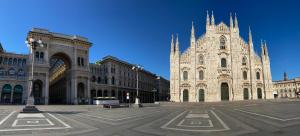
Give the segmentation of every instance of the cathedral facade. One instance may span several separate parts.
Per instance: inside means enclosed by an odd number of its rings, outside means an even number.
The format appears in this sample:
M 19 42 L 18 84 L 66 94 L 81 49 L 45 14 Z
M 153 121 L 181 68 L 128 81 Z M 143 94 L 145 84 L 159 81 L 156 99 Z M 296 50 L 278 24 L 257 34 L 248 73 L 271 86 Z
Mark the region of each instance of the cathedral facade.
M 249 27 L 249 32 L 248 43 L 240 36 L 237 17 L 233 19 L 230 14 L 230 25 L 228 26 L 224 23 L 215 24 L 214 16 L 212 13 L 211 17 L 207 12 L 206 23 L 206 32 L 201 36 L 197 38 L 195 35 L 194 25 L 192 24 L 190 40 L 190 45 L 184 52 L 180 52 L 178 34 L 175 42 L 172 34 L 170 57 L 170 100 L 176 102 L 198 102 L 231 101 L 240 100 L 263 99 L 273 99 L 274 97 L 272 91 L 272 79 L 270 67 L 270 62 L 266 42 L 261 42 L 261 55 L 258 55 L 254 50 L 251 31 Z

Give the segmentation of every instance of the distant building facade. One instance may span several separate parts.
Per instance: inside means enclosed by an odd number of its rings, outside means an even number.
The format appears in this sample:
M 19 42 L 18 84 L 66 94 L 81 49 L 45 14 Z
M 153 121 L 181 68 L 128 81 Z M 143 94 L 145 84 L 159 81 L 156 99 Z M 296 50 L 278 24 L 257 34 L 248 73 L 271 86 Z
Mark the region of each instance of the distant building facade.
M 107 56 L 94 64 L 90 64 L 91 92 L 91 97 L 117 97 L 120 101 L 126 103 L 130 101 L 126 99 L 126 94 L 129 93 L 131 103 L 133 103 L 137 94 L 137 75 L 136 71 L 132 70 L 132 67 L 136 65 L 134 65 L 124 61 L 112 56 Z M 153 102 L 154 96 L 154 89 L 158 88 L 162 88 L 157 85 L 158 80 L 156 75 L 150 72 L 143 69 L 139 71 L 138 76 L 139 74 L 139 95 L 141 103 L 146 103 Z
M 0 42 L 0 88 L 1 86 L 0 95 L 0 102 L 4 104 L 8 104 L 12 103 L 17 104 L 22 104 L 22 100 L 24 99 L 24 89 L 26 92 L 27 88 L 27 82 L 28 78 L 27 77 L 28 73 L 27 69 L 28 55 L 18 54 L 5 52 Z
M 157 91 L 155 95 L 156 95 L 156 101 L 169 101 L 170 99 L 170 81 L 160 76 L 158 76 L 157 79 L 157 86 L 156 91 Z
M 273 93 L 275 98 L 297 98 L 300 94 L 300 78 L 288 79 L 287 73 L 284 73 L 284 77 L 283 80 L 275 81 L 273 83 Z
M 237 17 L 233 20 L 230 14 L 230 25 L 228 26 L 224 23 L 215 24 L 214 15 L 209 16 L 207 12 L 206 25 L 206 32 L 198 38 L 195 35 L 194 25 L 192 25 L 190 40 L 190 47 L 183 52 L 180 51 L 179 46 L 179 42 L 178 35 L 175 43 L 173 36 L 171 41 L 170 62 L 170 89 L 171 101 L 180 102 L 199 102 L 203 101 L 207 102 L 222 101 L 229 101 L 255 99 L 273 99 L 274 97 L 272 93 L 272 79 L 270 67 L 270 61 L 266 43 L 261 43 L 261 55 L 255 54 L 250 28 L 249 31 L 248 43 L 240 36 Z

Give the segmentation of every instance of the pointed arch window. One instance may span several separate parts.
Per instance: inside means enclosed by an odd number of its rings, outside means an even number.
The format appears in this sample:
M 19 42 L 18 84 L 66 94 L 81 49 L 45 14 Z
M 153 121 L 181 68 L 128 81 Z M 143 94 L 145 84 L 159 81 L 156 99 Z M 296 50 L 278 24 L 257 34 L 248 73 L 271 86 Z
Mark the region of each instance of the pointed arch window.
M 247 63 L 247 58 L 245 57 L 244 56 L 242 60 L 242 64 L 244 67 Z
M 226 42 L 226 38 L 223 36 L 221 36 L 220 39 L 220 49 L 226 49 L 226 45 L 225 47 Z
M 204 78 L 204 74 L 203 70 L 200 70 L 199 73 L 199 80 L 203 80 Z
M 247 71 L 243 71 L 243 79 L 246 80 L 247 80 Z
M 188 80 L 188 73 L 189 72 L 185 71 L 183 73 L 183 80 L 186 80 L 184 81 Z
M 256 79 L 259 80 L 260 80 L 260 72 L 256 72 Z
M 222 58 L 221 61 L 221 66 L 222 68 L 226 68 L 227 67 L 227 63 L 225 58 Z
M 204 56 L 203 55 L 199 55 L 198 58 L 198 62 L 200 65 L 204 65 Z

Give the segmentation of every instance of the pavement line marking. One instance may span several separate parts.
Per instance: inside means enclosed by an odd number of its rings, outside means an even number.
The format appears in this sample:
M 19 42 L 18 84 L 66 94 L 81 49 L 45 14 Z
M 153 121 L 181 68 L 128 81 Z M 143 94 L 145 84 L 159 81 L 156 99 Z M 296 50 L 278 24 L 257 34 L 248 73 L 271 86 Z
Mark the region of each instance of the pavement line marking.
M 80 113 L 79 114 L 92 117 L 103 119 L 113 121 L 122 121 L 123 120 L 132 118 L 145 116 L 150 115 L 154 113 L 160 112 L 162 111 L 155 111 L 155 112 L 147 114 L 140 115 L 130 116 L 122 118 L 114 119 L 108 118 L 101 116 L 90 115 L 86 114 Z
M 300 117 L 297 117 L 293 118 L 285 119 L 285 121 L 293 120 L 297 120 L 300 119 Z
M 210 124 L 206 125 L 201 125 L 193 126 L 187 125 L 183 125 L 183 122 L 186 120 L 184 119 L 179 123 L 178 122 L 177 126 L 188 127 L 196 128 L 197 127 L 214 127 L 211 120 L 208 120 L 208 123 Z
M 160 128 L 174 130 L 184 131 L 197 132 L 213 132 L 226 131 L 231 129 L 219 118 L 214 111 L 210 110 L 210 111 L 216 118 L 221 124 L 224 128 L 222 129 L 215 129 L 209 130 L 205 129 L 207 130 L 203 130 L 187 129 L 176 128 L 166 127 L 181 116 L 186 112 L 188 111 L 185 111 L 178 115 L 167 123 Z
M 55 119 L 65 126 L 65 128 L 73 128 L 67 124 L 53 115 L 49 113 L 47 113 L 47 114 Z
M 172 119 L 161 127 L 162 128 L 169 128 L 167 126 L 173 122 L 174 121 L 188 111 L 185 111 L 181 113 Z
M 65 127 L 53 127 L 49 128 L 35 128 L 21 129 L 1 129 L 0 132 L 13 131 L 18 131 L 33 130 L 52 130 L 61 129 L 65 129 Z
M 262 114 L 260 114 L 252 112 L 246 111 L 239 109 L 235 109 L 235 110 L 246 113 L 258 116 L 260 116 L 272 119 L 277 120 L 283 121 L 287 121 L 288 120 L 284 119 L 279 118 L 266 115 Z
M 272 119 L 277 120 L 284 121 L 282 122 L 286 121 L 295 120 L 299 120 L 300 118 L 300 117 L 297 117 L 285 119 L 275 117 L 262 114 L 251 112 L 239 109 L 235 109 L 235 110 L 246 113 L 258 116 L 260 116 Z
M 18 114 L 17 118 L 45 118 L 45 116 L 43 114 L 39 113 L 34 113 L 30 114 L 26 113 L 22 113 Z
M 15 120 L 12 125 L 12 127 L 18 126 L 16 125 L 18 121 L 19 120 Z
M 55 124 L 52 122 L 48 119 L 46 119 L 51 126 L 52 126 Z
M 212 114 L 216 117 L 226 130 L 230 130 L 230 129 L 223 121 L 223 119 L 222 121 L 218 115 L 217 117 L 217 114 L 212 110 L 210 110 Z
M 54 123 L 52 122 L 48 119 L 17 119 L 13 122 L 12 127 L 29 126 L 54 126 Z M 45 120 L 49 123 L 47 124 L 43 124 L 29 125 L 17 125 L 18 121 L 20 121 L 21 120 L 26 120 L 24 121 L 28 120 L 26 121 L 31 120 L 39 121 L 41 120 Z
M 9 115 L 8 115 L 2 120 L 0 121 L 0 125 L 2 125 L 9 117 L 13 115 L 16 111 L 11 112 Z

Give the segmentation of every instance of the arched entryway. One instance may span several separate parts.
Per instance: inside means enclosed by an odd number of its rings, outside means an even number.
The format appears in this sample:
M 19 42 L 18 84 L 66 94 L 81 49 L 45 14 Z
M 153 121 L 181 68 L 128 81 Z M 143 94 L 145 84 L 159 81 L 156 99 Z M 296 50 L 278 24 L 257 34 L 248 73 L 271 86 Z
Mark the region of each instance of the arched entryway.
M 262 92 L 261 88 L 257 88 L 257 95 L 258 99 L 262 99 Z
M 204 89 L 200 89 L 199 92 L 199 102 L 203 102 L 205 100 L 205 96 Z
M 222 83 L 221 86 L 221 99 L 222 101 L 226 101 L 229 100 L 229 87 L 227 83 Z
M 22 100 L 23 88 L 21 85 L 17 85 L 14 87 L 13 96 L 13 103 L 18 104 L 22 104 Z
M 84 92 L 85 88 L 84 90 L 85 87 L 83 83 L 78 83 L 77 88 L 77 94 L 78 104 L 85 104 L 85 96 L 84 94 L 85 90 Z
M 50 59 L 49 79 L 49 104 L 66 104 L 67 102 L 67 90 L 71 88 L 70 83 L 70 73 L 68 73 L 71 67 L 71 60 L 68 55 L 67 55 L 63 53 L 57 53 L 53 55 L 52 55 Z
M 187 89 L 186 89 L 184 90 L 183 91 L 183 102 L 188 102 L 189 100 L 189 93 Z
M 35 80 L 33 84 L 33 93 L 32 91 L 34 98 L 35 105 L 36 104 L 43 104 L 42 91 L 43 86 L 43 82 L 40 80 Z
M 244 88 L 243 94 L 244 96 L 244 100 L 248 100 L 249 98 L 249 93 L 248 88 Z
M 8 103 L 6 104 L 10 103 L 11 99 L 11 94 L 12 88 L 10 84 L 6 84 L 2 87 L 1 98 L 1 103 Z

